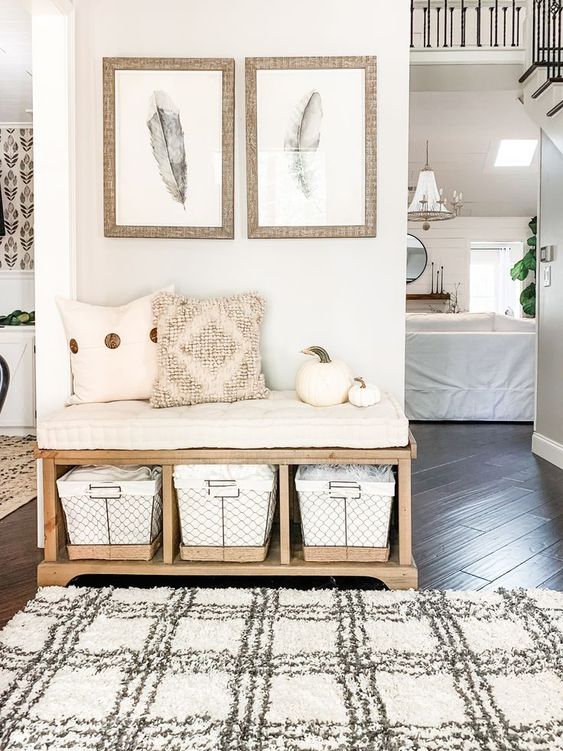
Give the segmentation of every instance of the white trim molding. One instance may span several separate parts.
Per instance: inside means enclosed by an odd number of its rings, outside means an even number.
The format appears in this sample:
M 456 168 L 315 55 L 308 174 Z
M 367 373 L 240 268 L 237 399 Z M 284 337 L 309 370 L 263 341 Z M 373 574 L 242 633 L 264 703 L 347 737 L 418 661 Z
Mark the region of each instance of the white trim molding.
M 534 433 L 532 439 L 532 452 L 542 458 L 560 468 L 563 469 L 563 445 L 556 442 L 547 437 L 535 432 Z
M 75 297 L 75 192 L 74 125 L 75 84 L 74 73 L 74 8 L 70 0 L 28 0 L 32 18 L 33 93 L 34 107 L 35 213 L 35 305 L 37 317 L 36 338 L 36 391 L 38 420 L 63 405 L 71 390 L 71 383 L 66 340 L 54 296 Z M 43 520 L 42 489 L 40 481 L 38 487 L 38 545 L 43 546 Z M 39 459 L 37 476 L 41 478 L 41 463 Z
M 0 280 L 7 280 L 11 281 L 16 279 L 33 280 L 34 278 L 34 273 L 35 273 L 33 269 L 24 270 L 20 269 L 16 269 L 12 270 L 2 269 L 0 272 Z
M 0 129 L 18 129 L 23 128 L 28 129 L 33 128 L 33 122 L 0 122 Z

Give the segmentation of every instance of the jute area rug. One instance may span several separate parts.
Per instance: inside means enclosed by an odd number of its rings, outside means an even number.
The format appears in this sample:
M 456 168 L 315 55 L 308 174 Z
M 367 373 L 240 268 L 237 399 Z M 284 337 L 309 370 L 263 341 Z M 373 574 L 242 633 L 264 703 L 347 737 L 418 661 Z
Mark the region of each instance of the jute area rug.
M 45 588 L 0 633 L 0 749 L 144 751 L 286 749 L 305 751 L 337 751 L 425 749 L 458 751 L 563 749 L 563 594 L 546 591 L 479 593 L 272 590 L 268 589 L 143 589 Z
M 17 437 L 0 435 L 0 520 L 6 516 L 35 498 L 37 494 L 36 479 L 36 464 L 33 454 L 35 443 L 35 436 Z

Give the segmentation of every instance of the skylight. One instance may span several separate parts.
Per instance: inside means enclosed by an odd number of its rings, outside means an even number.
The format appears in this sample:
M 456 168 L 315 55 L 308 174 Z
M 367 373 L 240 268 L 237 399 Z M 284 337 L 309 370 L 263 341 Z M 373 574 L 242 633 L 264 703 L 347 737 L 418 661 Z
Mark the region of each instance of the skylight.
M 500 143 L 495 162 L 495 167 L 526 167 L 530 166 L 535 154 L 538 142 L 536 139 L 503 139 Z

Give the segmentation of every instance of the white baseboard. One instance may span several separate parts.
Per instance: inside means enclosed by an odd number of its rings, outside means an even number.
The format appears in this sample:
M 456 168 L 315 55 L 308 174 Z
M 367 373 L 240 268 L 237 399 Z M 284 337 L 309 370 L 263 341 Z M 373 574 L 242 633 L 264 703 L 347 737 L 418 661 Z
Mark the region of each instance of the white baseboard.
M 563 445 L 556 442 L 538 433 L 534 432 L 532 440 L 532 452 L 542 458 L 563 469 Z
M 17 437 L 24 437 L 30 435 L 36 435 L 36 428 L 31 426 L 29 427 L 5 427 L 0 425 L 0 435 L 6 436 Z

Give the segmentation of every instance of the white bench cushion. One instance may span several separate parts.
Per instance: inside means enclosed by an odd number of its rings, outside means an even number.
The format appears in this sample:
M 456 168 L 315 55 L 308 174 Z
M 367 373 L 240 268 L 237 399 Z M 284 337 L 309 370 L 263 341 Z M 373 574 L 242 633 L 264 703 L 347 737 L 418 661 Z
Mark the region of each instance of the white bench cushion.
M 272 392 L 268 399 L 236 402 L 231 404 L 221 403 L 154 409 L 145 401 L 127 401 L 69 406 L 40 421 L 37 430 L 39 447 L 43 449 L 74 450 L 99 449 L 146 450 L 166 450 L 196 448 L 292 448 L 315 447 L 376 448 L 403 446 L 408 444 L 408 422 L 396 399 L 390 395 L 384 394 L 380 403 L 368 408 L 358 408 L 348 403 L 328 408 L 317 408 L 302 403 L 292 391 Z

